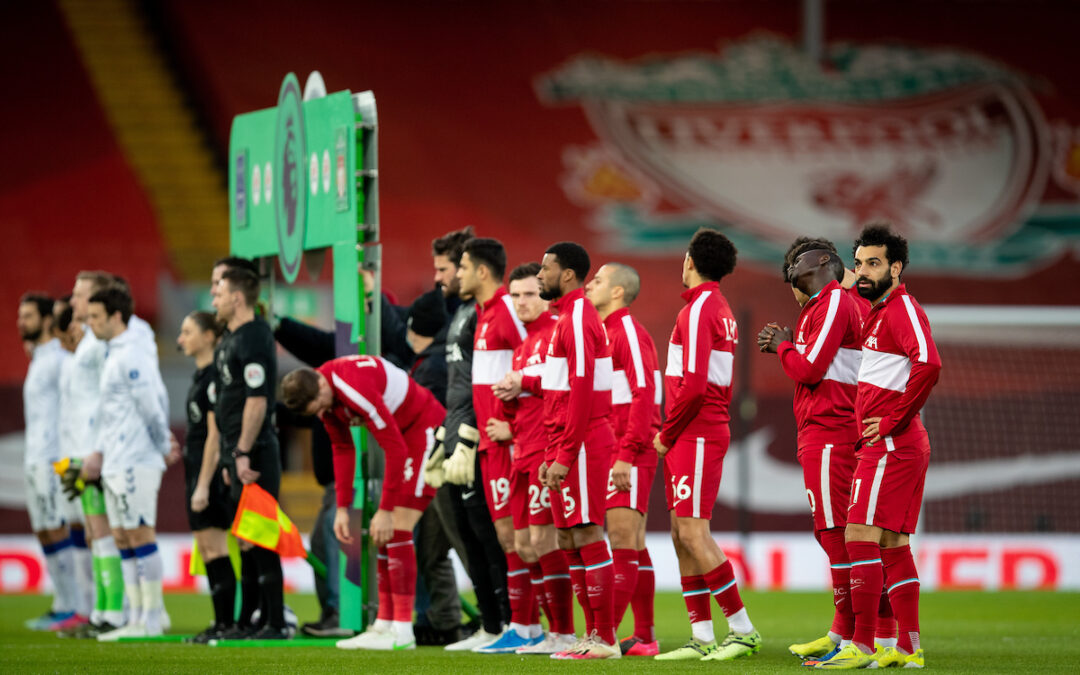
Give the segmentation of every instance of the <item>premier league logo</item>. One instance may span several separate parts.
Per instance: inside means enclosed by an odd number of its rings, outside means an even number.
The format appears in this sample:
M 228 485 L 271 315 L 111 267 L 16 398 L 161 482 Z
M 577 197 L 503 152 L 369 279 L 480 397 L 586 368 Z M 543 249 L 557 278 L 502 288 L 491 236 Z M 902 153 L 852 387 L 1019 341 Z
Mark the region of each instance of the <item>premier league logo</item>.
M 279 245 L 279 257 L 283 275 L 287 283 L 293 283 L 297 276 L 302 258 L 306 215 L 305 165 L 306 151 L 301 89 L 295 74 L 288 73 L 279 92 L 274 162 L 276 166 L 274 174 L 277 180 L 276 191 L 280 196 L 275 203 L 275 214 Z

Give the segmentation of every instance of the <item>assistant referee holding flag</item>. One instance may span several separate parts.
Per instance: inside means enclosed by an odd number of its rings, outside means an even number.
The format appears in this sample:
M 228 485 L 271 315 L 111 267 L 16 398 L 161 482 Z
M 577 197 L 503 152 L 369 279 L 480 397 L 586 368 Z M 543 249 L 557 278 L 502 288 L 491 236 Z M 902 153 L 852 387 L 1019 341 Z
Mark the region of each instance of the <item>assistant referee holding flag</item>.
M 275 403 L 276 369 L 275 343 L 271 328 L 263 319 L 255 317 L 254 309 L 259 293 L 259 277 L 251 270 L 234 267 L 225 271 L 213 299 L 213 304 L 220 319 L 225 322 L 228 330 L 214 355 L 219 377 L 216 388 L 215 417 L 220 433 L 220 461 L 231 495 L 230 514 L 235 514 L 244 484 L 256 483 L 277 499 L 282 471 L 279 445 L 272 426 L 271 416 Z M 256 629 L 251 624 L 251 616 L 256 608 L 255 599 L 245 593 L 238 626 L 225 638 L 288 639 L 284 617 L 282 568 L 280 558 L 276 552 L 245 543 L 241 555 L 245 578 L 252 567 L 257 573 L 263 627 Z

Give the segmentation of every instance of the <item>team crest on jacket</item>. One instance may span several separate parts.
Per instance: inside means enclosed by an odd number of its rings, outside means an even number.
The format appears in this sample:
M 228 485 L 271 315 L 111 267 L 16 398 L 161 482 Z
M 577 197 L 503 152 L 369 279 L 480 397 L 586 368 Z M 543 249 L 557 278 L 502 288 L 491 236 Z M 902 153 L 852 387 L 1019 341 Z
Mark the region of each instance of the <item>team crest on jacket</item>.
M 589 223 L 607 236 L 607 246 L 627 250 L 683 249 L 689 236 L 701 225 L 721 225 L 743 256 L 773 264 L 794 237 L 811 232 L 836 240 L 850 240 L 868 220 L 889 220 L 912 241 L 912 265 L 977 276 L 1007 268 L 1019 273 L 1061 256 L 1068 247 L 1050 243 L 1041 210 L 1068 224 L 1055 228 L 1052 238 L 1080 238 L 1080 173 L 1071 169 L 1080 150 L 1080 135 L 1065 121 L 1048 124 L 1022 73 L 977 54 L 950 48 L 929 49 L 892 45 L 830 44 L 822 65 L 780 38 L 756 37 L 725 45 L 719 52 L 655 56 L 632 62 L 592 55 L 576 57 L 536 80 L 538 96 L 549 105 L 580 103 L 600 143 L 565 149 L 562 187 L 569 200 L 590 211 Z
M 198 424 L 202 419 L 202 413 L 198 405 L 195 401 L 189 402 L 189 418 L 192 424 Z

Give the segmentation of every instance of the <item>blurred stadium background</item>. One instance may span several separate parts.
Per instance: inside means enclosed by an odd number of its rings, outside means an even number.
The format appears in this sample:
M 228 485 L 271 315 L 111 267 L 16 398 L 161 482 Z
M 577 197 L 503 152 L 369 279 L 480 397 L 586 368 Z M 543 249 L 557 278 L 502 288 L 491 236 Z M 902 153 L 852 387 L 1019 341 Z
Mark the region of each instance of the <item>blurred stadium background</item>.
M 1080 5 L 1062 0 L 831 0 L 404 2 L 241 0 L 57 0 L 0 7 L 0 61 L 8 103 L 0 107 L 0 227 L 7 249 L 0 304 L 13 318 L 20 294 L 33 288 L 64 295 L 79 269 L 107 269 L 132 281 L 140 314 L 156 327 L 178 435 L 191 365 L 173 347 L 180 320 L 193 307 L 207 308 L 210 264 L 228 251 L 227 161 L 230 123 L 236 114 L 273 106 L 284 74 L 321 71 L 329 91 L 372 89 L 380 108 L 381 210 L 385 288 L 404 304 L 430 287 L 429 240 L 464 224 L 505 241 L 512 264 L 538 258 L 550 242 L 570 238 L 586 244 L 596 265 L 617 258 L 640 270 L 644 289 L 634 308 L 663 352 L 678 305 L 680 259 L 689 235 L 702 224 L 723 228 L 740 247 L 740 267 L 723 285 L 743 329 L 733 445 L 713 526 L 749 584 L 762 589 L 825 588 L 826 564 L 811 536 L 795 449 L 789 383 L 773 360 L 752 351 L 749 338 L 767 321 L 793 322 L 798 309 L 778 274 L 784 250 L 800 234 L 831 236 L 846 254 L 856 228 L 873 217 L 893 220 L 914 244 L 907 284 L 929 312 L 945 368 L 925 413 L 934 448 L 918 549 L 926 588 L 1080 588 L 1080 184 L 1080 108 L 1075 49 Z M 22 383 L 27 364 L 13 325 L 0 333 L 0 591 L 37 592 L 44 581 L 22 502 Z M 190 589 L 180 468 L 167 472 L 159 512 L 169 586 Z M 286 445 L 285 509 L 302 525 L 314 517 L 320 495 L 300 433 Z M 332 314 L 328 267 L 277 294 L 275 311 L 329 327 Z M 669 557 L 666 514 L 656 508 L 649 518 L 658 570 Z M 310 576 L 299 563 L 285 572 L 294 589 L 310 588 Z

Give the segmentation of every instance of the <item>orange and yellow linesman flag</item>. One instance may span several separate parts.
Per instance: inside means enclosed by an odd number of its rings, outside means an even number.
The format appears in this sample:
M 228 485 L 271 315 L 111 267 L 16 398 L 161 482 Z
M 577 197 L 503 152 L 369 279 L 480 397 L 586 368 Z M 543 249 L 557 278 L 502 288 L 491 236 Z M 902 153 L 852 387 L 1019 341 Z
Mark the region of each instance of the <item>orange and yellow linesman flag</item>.
M 298 529 L 281 509 L 274 497 L 256 484 L 249 484 L 244 486 L 235 518 L 231 529 L 232 535 L 256 545 L 276 552 L 283 557 L 308 557 Z

